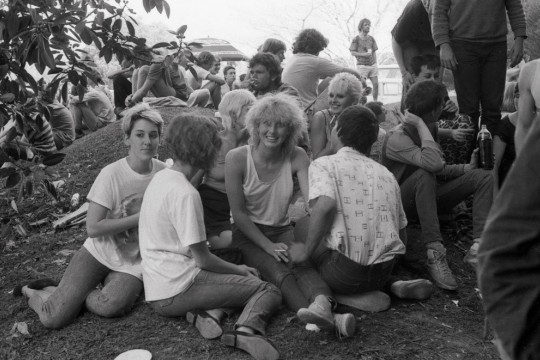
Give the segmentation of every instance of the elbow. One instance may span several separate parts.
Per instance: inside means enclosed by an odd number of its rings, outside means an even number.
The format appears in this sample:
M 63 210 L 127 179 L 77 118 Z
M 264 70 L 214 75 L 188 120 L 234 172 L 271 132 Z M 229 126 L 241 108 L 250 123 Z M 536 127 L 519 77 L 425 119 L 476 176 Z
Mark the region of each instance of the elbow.
M 424 169 L 429 172 L 436 173 L 437 173 L 441 172 L 444 168 L 444 164 L 442 161 L 438 161 L 422 167 Z
M 99 236 L 99 234 L 98 230 L 94 227 L 87 224 L 86 229 L 87 231 L 87 235 L 91 238 L 95 238 Z

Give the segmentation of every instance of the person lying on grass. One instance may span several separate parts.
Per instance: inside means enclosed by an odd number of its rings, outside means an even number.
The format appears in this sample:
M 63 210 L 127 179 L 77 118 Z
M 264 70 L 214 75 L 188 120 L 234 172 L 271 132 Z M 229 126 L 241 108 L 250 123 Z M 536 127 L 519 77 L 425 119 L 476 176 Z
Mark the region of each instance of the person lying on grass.
M 221 338 L 223 344 L 244 350 L 257 359 L 279 359 L 279 353 L 272 343 L 264 337 L 267 322 L 281 303 L 281 293 L 275 286 L 259 279 L 257 270 L 245 265 L 236 265 L 225 261 L 210 253 L 206 242 L 203 209 L 199 193 L 189 181 L 199 169 L 211 168 L 219 152 L 222 143 L 216 124 L 210 119 L 199 115 L 186 114 L 175 118 L 168 126 L 166 140 L 173 155 L 174 164 L 156 175 L 149 185 L 143 200 L 139 225 L 144 286 L 146 299 L 154 311 L 160 315 L 168 317 L 186 316 L 187 321 L 193 324 L 204 338 L 211 339 Z M 218 308 L 243 308 L 234 331 L 223 332 L 220 322 L 223 312 Z
M 51 280 L 42 280 L 28 284 L 22 288 L 22 293 L 28 300 L 28 304 L 37 314 L 45 327 L 56 329 L 63 327 L 74 321 L 83 307 L 96 314 L 105 317 L 121 316 L 130 311 L 143 287 L 141 261 L 136 233 L 132 231 L 138 226 L 139 216 L 137 209 L 127 209 L 136 197 L 141 198 L 152 177 L 167 166 L 153 157 L 157 154 L 163 123 L 160 114 L 145 104 L 140 104 L 129 110 L 123 120 L 124 141 L 129 148 L 128 156 L 113 163 L 101 170 L 87 196 L 89 203 L 86 225 L 89 236 L 83 246 L 72 258 L 59 284 Z M 96 287 L 101 284 L 101 289 Z
M 331 133 L 331 141 L 335 154 L 318 158 L 309 167 L 309 196 L 312 213 L 296 224 L 295 233 L 297 241 L 289 249 L 290 260 L 294 263 L 301 263 L 311 258 L 325 282 L 330 286 L 338 302 L 367 311 L 384 310 L 383 302 L 390 306 L 390 298 L 380 290 L 388 290 L 399 298 L 426 299 L 433 293 L 433 286 L 430 281 L 422 279 L 407 281 L 391 281 L 391 273 L 398 258 L 405 253 L 406 231 L 407 220 L 402 206 L 399 185 L 390 171 L 369 157 L 372 144 L 377 140 L 379 128 L 377 119 L 372 111 L 360 105 L 355 105 L 347 108 L 339 115 Z M 357 304 L 362 302 L 365 307 Z
M 295 145 L 306 127 L 301 108 L 293 97 L 279 93 L 270 94 L 256 102 L 247 114 L 247 125 L 250 135 L 250 144 L 232 150 L 227 154 L 225 170 L 225 183 L 233 220 L 233 245 L 241 250 L 244 262 L 260 271 L 264 279 L 279 287 L 289 308 L 294 311 L 309 307 L 313 316 L 304 318 L 302 313 L 297 314 L 301 321 L 331 330 L 335 329 L 344 336 L 352 336 L 355 329 L 355 317 L 351 314 L 332 314 L 332 308 L 335 303 L 332 297 L 332 292 L 308 261 L 289 267 L 287 250 L 294 240 L 293 230 L 288 215 L 288 209 L 293 197 L 293 176 L 297 176 L 301 191 L 307 201 L 308 170 L 309 160 L 304 150 Z

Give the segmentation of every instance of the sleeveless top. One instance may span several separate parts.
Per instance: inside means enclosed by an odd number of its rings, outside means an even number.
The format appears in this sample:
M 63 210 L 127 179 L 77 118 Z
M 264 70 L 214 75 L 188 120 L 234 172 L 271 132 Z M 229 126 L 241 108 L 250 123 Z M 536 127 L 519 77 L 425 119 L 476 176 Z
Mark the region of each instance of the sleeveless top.
M 285 160 L 276 178 L 266 182 L 260 180 L 256 170 L 252 154 L 252 147 L 246 144 L 247 158 L 246 175 L 243 184 L 243 189 L 246 209 L 249 217 L 254 223 L 272 226 L 284 226 L 289 224 L 288 210 L 293 194 L 293 183 L 290 157 Z

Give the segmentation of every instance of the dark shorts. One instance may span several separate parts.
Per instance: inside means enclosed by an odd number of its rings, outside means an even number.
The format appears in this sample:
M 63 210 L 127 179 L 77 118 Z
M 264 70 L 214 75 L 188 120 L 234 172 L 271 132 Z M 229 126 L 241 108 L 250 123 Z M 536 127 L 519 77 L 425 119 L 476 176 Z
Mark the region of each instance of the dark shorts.
M 218 235 L 222 232 L 227 230 L 231 230 L 230 216 L 230 208 L 226 194 L 219 191 L 204 184 L 201 184 L 198 188 L 202 203 L 204 212 L 204 219 L 207 236 Z

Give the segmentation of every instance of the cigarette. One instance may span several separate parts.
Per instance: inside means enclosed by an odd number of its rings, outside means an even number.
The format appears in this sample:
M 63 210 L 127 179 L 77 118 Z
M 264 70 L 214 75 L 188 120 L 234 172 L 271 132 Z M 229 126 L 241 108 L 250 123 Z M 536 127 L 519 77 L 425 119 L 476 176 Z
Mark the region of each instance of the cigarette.
M 285 252 L 288 250 L 280 249 L 277 249 L 273 251 L 277 252 Z

